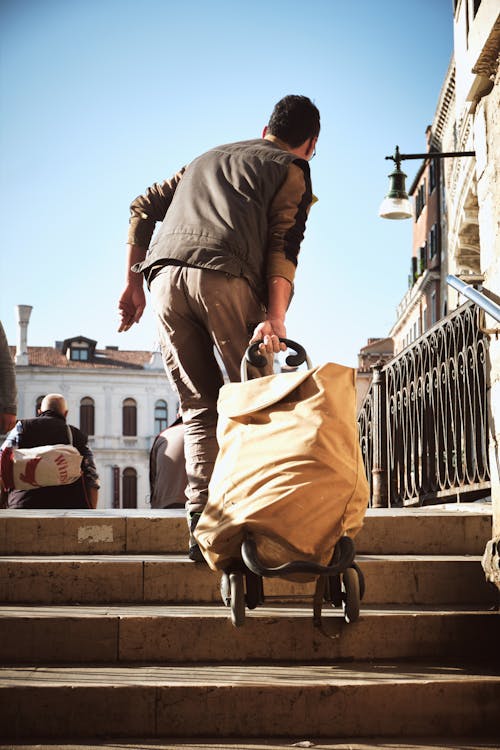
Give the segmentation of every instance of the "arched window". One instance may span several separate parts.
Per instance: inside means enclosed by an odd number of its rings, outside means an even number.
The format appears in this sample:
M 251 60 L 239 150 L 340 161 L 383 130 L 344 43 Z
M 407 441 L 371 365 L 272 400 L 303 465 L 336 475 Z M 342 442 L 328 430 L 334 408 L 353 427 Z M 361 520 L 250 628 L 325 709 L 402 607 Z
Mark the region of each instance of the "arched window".
M 123 436 L 137 436 L 137 407 L 136 402 L 133 398 L 128 398 L 123 401 L 122 415 L 123 417 Z
M 130 467 L 126 467 L 123 472 L 122 485 L 122 504 L 123 508 L 137 508 L 137 473 L 135 469 Z
M 90 397 L 83 397 L 80 402 L 80 429 L 89 436 L 95 435 L 95 407 L 94 400 Z
M 39 414 L 39 409 L 40 411 L 42 400 L 43 402 L 44 395 L 40 395 L 42 396 L 38 396 L 36 400 L 35 411 L 35 416 L 38 416 Z
M 167 428 L 168 424 L 168 409 L 167 402 L 163 400 L 158 400 L 155 405 L 155 435 Z

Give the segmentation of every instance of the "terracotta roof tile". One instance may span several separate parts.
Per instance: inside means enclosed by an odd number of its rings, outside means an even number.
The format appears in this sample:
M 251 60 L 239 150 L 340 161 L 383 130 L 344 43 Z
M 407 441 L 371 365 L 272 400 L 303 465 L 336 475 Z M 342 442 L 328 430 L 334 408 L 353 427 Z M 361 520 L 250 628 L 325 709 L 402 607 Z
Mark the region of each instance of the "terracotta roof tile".
M 46 367 L 52 367 L 74 369 L 142 369 L 150 361 L 152 353 L 148 351 L 132 351 L 109 349 L 96 349 L 94 358 L 90 361 L 71 361 L 58 350 L 52 347 L 28 347 L 29 366 Z M 15 356 L 16 347 L 10 347 L 12 358 Z

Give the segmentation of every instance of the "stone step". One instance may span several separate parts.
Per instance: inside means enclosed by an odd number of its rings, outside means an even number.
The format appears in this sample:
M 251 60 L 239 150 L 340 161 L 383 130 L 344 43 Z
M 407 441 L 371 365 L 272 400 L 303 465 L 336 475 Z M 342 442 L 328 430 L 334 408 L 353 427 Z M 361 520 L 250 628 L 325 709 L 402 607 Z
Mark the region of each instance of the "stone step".
M 151 603 L 156 602 L 167 604 L 208 603 L 220 601 L 220 574 L 212 571 L 206 565 L 192 563 L 186 557 L 173 555 L 133 555 L 83 556 L 61 555 L 55 557 L 33 556 L 0 557 L 0 600 L 6 604 L 35 604 L 92 603 L 96 604 Z M 365 604 L 476 604 L 491 605 L 496 602 L 495 589 L 486 581 L 479 557 L 432 555 L 357 555 L 356 560 L 364 575 L 366 583 Z M 314 582 L 298 583 L 276 578 L 266 578 L 263 583 L 266 597 L 276 596 L 285 601 L 298 597 L 307 601 L 314 593 Z
M 218 738 L 245 737 L 357 737 L 391 736 L 498 737 L 498 706 L 500 702 L 500 678 L 498 670 L 484 663 L 467 665 L 447 661 L 409 663 L 389 660 L 375 663 L 276 665 L 237 665 L 219 664 L 184 666 L 135 665 L 131 667 L 104 666 L 24 667 L 0 669 L 0 725 L 3 729 L 3 740 L 65 740 L 106 738 L 163 737 L 176 738 L 213 736 Z
M 173 740 L 168 738 L 141 738 L 129 742 L 125 739 L 107 740 L 93 742 L 56 744 L 57 750 L 117 750 L 117 741 L 121 750 L 289 750 L 294 747 L 301 748 L 314 748 L 314 750 L 500 750 L 496 740 L 466 738 L 460 737 L 459 746 L 457 740 L 435 737 L 403 737 L 375 737 L 360 741 L 356 738 L 347 738 L 343 739 L 325 738 L 304 739 L 299 736 L 292 740 L 241 738 L 231 740 L 214 738 L 193 738 Z M 0 750 L 54 750 L 53 743 L 23 744 L 0 744 Z
M 110 604 L 133 603 L 211 603 L 220 601 L 219 585 L 220 574 L 212 572 L 205 564 L 194 564 L 185 557 L 173 555 L 110 555 L 62 556 L 52 557 L 31 555 L 19 557 L 0 557 L 0 601 L 7 603 L 38 603 L 51 604 L 74 603 L 101 603 Z M 494 588 L 486 582 L 479 556 L 358 555 L 356 559 L 363 572 L 366 582 L 365 604 L 429 604 L 433 605 L 462 604 L 494 604 Z M 265 597 L 277 596 L 286 602 L 298 596 L 303 600 L 313 595 L 314 583 L 299 583 L 276 579 L 264 579 Z
M 244 662 L 300 662 L 399 659 L 464 656 L 500 661 L 500 641 L 498 637 L 498 613 L 472 609 L 420 608 L 389 608 L 363 607 L 359 621 L 347 625 L 341 611 L 325 604 L 322 618 L 330 639 L 313 627 L 311 607 L 301 606 L 263 606 L 247 612 L 243 628 L 233 628 L 228 611 L 222 604 L 214 606 L 65 606 L 40 607 L 32 606 L 4 606 L 0 612 L 0 660 L 1 664 L 97 663 L 164 662 L 173 663 Z
M 124 554 L 184 553 L 187 548 L 187 524 L 182 510 L 109 510 L 57 511 L 2 510 L 0 517 L 0 555 L 24 554 Z M 492 517 L 490 505 L 472 503 L 453 506 L 453 510 L 427 508 L 409 509 L 368 509 L 364 526 L 356 538 L 356 547 L 360 554 L 459 554 L 482 555 L 487 541 L 491 538 Z

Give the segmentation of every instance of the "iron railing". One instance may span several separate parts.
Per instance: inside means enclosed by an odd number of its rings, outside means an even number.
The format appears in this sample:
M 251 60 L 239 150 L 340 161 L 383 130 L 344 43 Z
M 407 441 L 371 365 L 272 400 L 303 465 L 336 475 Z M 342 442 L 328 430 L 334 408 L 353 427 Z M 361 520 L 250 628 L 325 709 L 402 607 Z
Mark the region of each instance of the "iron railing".
M 358 421 L 363 458 L 370 487 L 371 505 L 375 507 L 421 505 L 461 499 L 474 499 L 488 494 L 491 486 L 488 453 L 488 419 L 486 385 L 488 339 L 479 326 L 480 309 L 472 302 L 467 302 L 437 324 L 388 363 L 374 366 L 372 383 L 360 410 Z

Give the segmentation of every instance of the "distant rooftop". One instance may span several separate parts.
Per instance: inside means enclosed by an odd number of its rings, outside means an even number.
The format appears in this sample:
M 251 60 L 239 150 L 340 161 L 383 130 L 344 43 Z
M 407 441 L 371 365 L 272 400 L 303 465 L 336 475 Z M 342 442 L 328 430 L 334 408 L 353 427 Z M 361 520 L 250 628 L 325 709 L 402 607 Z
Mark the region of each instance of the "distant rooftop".
M 90 360 L 71 360 L 59 349 L 52 347 L 34 347 L 28 346 L 28 353 L 29 366 L 53 368 L 80 369 L 111 369 L 115 368 L 128 369 L 143 369 L 151 361 L 152 351 L 128 351 L 115 348 L 95 349 L 93 356 Z M 11 346 L 10 349 L 13 360 L 15 356 L 16 348 Z

